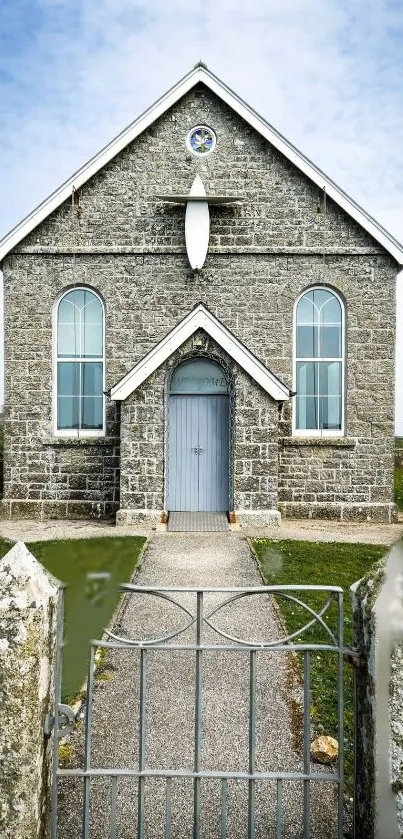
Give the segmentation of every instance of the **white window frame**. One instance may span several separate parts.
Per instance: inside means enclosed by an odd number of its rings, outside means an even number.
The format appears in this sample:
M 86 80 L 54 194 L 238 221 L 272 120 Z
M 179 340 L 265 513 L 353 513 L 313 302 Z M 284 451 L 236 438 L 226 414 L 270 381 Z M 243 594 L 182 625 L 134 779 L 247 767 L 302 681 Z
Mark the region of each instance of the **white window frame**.
M 105 332 L 106 328 L 105 307 L 104 303 L 101 297 L 92 287 L 81 284 L 70 287 L 63 291 L 56 300 L 53 307 L 53 341 L 52 390 L 53 433 L 55 437 L 62 437 L 75 439 L 97 437 L 104 437 L 106 432 L 105 387 Z M 102 394 L 103 398 L 102 405 L 102 429 L 59 429 L 57 423 L 57 399 L 58 395 L 57 386 L 58 342 L 58 312 L 60 304 L 64 298 L 73 291 L 78 291 L 80 290 L 91 292 L 100 302 L 102 308 L 103 346 L 102 358 L 85 359 L 85 361 L 93 362 L 102 360 L 103 368 Z M 73 362 L 77 361 L 77 357 L 62 359 L 66 362 L 70 361 Z
M 322 362 L 332 362 L 337 361 L 341 362 L 341 429 L 298 429 L 296 426 L 297 408 L 296 403 L 296 398 L 293 399 L 292 422 L 292 435 L 298 437 L 315 437 L 322 438 L 341 437 L 345 436 L 345 403 L 346 399 L 345 390 L 345 371 L 346 359 L 345 336 L 345 305 L 342 298 L 331 286 L 325 285 L 315 285 L 305 289 L 298 297 L 294 303 L 293 326 L 293 391 L 295 392 L 297 388 L 297 356 L 296 352 L 297 348 L 297 309 L 300 301 L 307 293 L 317 290 L 327 291 L 337 299 L 341 308 L 341 355 L 338 359 L 332 358 L 310 358 L 304 359 L 305 361 Z

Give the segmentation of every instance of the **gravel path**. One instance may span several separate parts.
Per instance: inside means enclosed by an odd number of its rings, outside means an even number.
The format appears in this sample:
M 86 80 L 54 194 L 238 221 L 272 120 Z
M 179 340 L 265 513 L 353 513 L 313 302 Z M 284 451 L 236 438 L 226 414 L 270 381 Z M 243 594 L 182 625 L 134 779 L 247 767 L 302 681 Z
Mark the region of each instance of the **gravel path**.
M 391 544 L 403 536 L 403 520 L 397 524 L 350 524 L 333 521 L 307 520 L 294 520 L 284 519 L 279 527 L 243 527 L 239 532 L 246 536 L 255 537 L 264 537 L 272 539 L 295 539 L 299 540 Z M 116 527 L 113 522 L 98 521 L 70 521 L 66 520 L 46 521 L 20 520 L 4 521 L 0 522 L 0 536 L 16 541 L 20 540 L 24 542 L 42 540 L 128 535 L 141 535 L 150 536 L 156 531 L 146 525 Z
M 142 585 L 224 587 L 261 585 L 261 580 L 242 532 L 218 534 L 155 534 L 150 543 L 136 582 Z M 190 651 L 149 651 L 148 658 L 147 766 L 153 768 L 193 768 L 195 653 Z M 248 715 L 249 687 L 248 654 L 244 652 L 203 652 L 203 736 L 202 769 L 248 770 Z M 139 651 L 114 651 L 108 653 L 108 667 L 113 677 L 96 688 L 94 702 L 92 760 L 96 767 L 137 767 L 138 757 Z M 296 746 L 288 705 L 285 698 L 289 659 L 285 654 L 259 651 L 257 655 L 256 725 L 256 770 L 294 771 L 302 769 L 300 748 Z M 214 623 L 227 631 L 255 640 L 278 639 L 280 628 L 275 610 L 265 596 L 243 599 L 215 616 Z M 131 596 L 116 631 L 127 637 L 154 637 L 186 623 L 185 615 L 163 600 Z M 334 786 L 321 781 L 312 784 L 312 839 L 329 839 L 336 835 L 334 823 L 335 804 Z M 60 839 L 80 839 L 80 786 L 70 779 L 63 782 L 60 799 Z M 174 781 L 172 793 L 172 839 L 192 837 L 192 783 Z M 145 838 L 156 839 L 164 835 L 165 782 L 146 781 Z M 118 787 L 118 839 L 131 839 L 136 835 L 137 785 L 123 778 Z M 245 782 L 233 781 L 228 786 L 228 838 L 247 837 L 247 788 Z M 283 839 L 299 839 L 302 835 L 302 783 L 283 782 L 284 820 Z M 275 835 L 275 787 L 271 781 L 256 786 L 256 839 Z M 89 839 L 104 839 L 108 836 L 109 786 L 102 779 L 92 783 L 92 824 Z M 219 836 L 219 781 L 207 781 L 202 783 L 202 839 Z M 194 594 L 181 594 L 180 602 L 194 613 Z M 219 635 L 206 629 L 205 641 L 220 643 Z M 82 755 L 82 734 L 74 737 L 78 760 Z M 217 604 L 217 595 L 210 594 L 206 599 L 206 610 Z M 191 640 L 192 629 L 180 638 Z

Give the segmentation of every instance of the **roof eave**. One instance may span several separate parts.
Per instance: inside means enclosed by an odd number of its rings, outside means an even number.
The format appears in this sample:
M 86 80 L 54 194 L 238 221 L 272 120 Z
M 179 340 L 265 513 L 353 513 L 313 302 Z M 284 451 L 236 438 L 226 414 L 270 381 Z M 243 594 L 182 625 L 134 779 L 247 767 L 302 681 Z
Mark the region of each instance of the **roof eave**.
M 296 149 L 291 143 L 207 68 L 199 63 L 175 85 L 98 153 L 6 235 L 0 242 L 0 264 L 8 253 L 58 207 L 71 196 L 72 188 L 78 189 L 121 151 L 199 82 L 203 82 L 207 87 L 226 103 L 283 154 L 291 162 L 321 189 L 325 188 L 328 196 L 333 200 L 380 244 L 395 260 L 399 266 L 403 267 L 403 245 L 396 239 L 308 158 Z

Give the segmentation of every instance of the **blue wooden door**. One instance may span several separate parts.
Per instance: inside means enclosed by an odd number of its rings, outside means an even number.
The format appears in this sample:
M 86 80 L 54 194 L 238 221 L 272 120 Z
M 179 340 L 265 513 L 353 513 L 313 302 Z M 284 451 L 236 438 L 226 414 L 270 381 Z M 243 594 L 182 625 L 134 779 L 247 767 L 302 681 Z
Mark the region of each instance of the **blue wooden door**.
M 170 396 L 169 405 L 168 497 L 167 503 L 168 511 L 228 511 L 229 504 L 229 420 L 227 395 Z

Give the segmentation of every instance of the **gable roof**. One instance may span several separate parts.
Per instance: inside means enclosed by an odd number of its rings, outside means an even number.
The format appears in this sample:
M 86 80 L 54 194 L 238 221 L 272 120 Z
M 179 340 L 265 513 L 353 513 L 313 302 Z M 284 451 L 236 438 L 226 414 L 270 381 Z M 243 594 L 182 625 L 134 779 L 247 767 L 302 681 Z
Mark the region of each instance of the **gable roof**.
M 187 315 L 141 360 L 115 385 L 111 388 L 110 395 L 112 400 L 123 401 L 135 390 L 197 330 L 201 328 L 216 341 L 235 362 L 242 368 L 276 401 L 285 401 L 289 399 L 290 391 L 286 385 L 266 368 L 264 364 L 239 341 L 203 304 L 200 303 Z
M 71 197 L 72 188 L 78 189 L 172 106 L 200 81 L 221 99 L 266 139 L 321 189 L 326 188 L 327 195 L 331 198 L 376 240 L 399 264 L 403 266 L 403 246 L 373 218 L 284 137 L 206 67 L 203 63 L 199 62 L 192 70 L 115 138 L 59 188 L 46 199 L 0 241 L 0 264 L 9 251 L 13 248 L 58 207 L 67 199 Z

